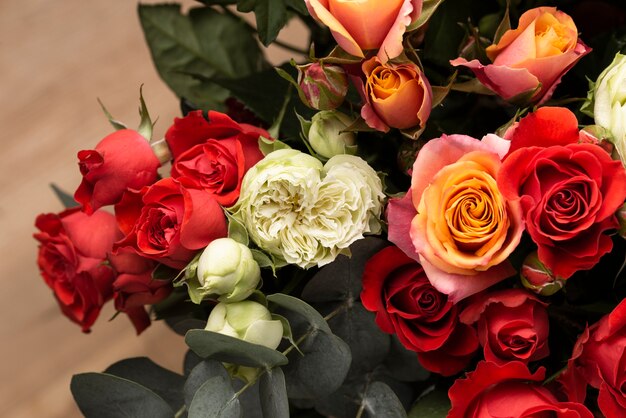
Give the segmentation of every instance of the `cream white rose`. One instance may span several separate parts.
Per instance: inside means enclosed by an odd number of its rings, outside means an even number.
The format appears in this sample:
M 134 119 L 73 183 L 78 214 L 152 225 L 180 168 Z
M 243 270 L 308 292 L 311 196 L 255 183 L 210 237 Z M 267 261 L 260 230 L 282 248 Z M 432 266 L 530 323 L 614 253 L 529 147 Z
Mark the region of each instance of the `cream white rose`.
M 600 74 L 594 88 L 594 107 L 593 111 L 594 115 L 595 123 L 610 131 L 613 138 L 613 142 L 619 154 L 622 161 L 626 164 L 626 56 L 618 53 L 611 64 Z

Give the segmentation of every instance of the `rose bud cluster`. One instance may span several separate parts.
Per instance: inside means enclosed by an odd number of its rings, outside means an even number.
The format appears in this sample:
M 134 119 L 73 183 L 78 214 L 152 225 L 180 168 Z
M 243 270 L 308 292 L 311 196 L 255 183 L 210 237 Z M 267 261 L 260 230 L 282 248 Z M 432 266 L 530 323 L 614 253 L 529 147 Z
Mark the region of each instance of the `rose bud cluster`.
M 330 110 L 335 109 L 343 103 L 348 90 L 348 79 L 346 71 L 340 66 L 325 64 L 317 62 L 298 67 L 298 78 L 297 82 L 304 99 L 303 101 L 310 107 L 319 110 Z

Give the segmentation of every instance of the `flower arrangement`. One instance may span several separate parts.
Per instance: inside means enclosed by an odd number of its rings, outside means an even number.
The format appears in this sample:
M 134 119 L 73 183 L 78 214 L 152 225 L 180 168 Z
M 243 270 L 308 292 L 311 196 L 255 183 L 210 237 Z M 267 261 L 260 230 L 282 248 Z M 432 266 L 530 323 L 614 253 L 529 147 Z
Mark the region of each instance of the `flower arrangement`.
M 164 138 L 152 139 L 152 120 L 140 92 L 140 126 L 131 130 L 104 110 L 116 131 L 77 154 L 82 180 L 72 196 L 55 188 L 66 209 L 37 217 L 38 265 L 63 314 L 87 332 L 96 325 L 102 306 L 112 300 L 118 312 L 127 316 L 139 335 L 154 320 L 165 320 L 188 344 L 183 374 L 165 369 L 145 358 L 122 360 L 101 373 L 75 374 L 70 389 L 82 413 L 88 417 L 427 417 L 626 417 L 626 117 L 625 7 L 607 0 L 537 2 L 528 0 L 469 2 L 461 0 L 282 0 L 203 0 L 185 15 L 175 4 L 139 5 L 139 16 L 154 62 L 163 80 L 180 97 L 183 116 L 172 121 Z M 300 51 L 276 37 L 290 19 L 300 20 L 309 35 L 310 51 Z M 261 44 L 291 49 L 295 59 L 275 68 L 267 63 Z M 242 14 L 253 11 L 257 25 L 251 25 Z

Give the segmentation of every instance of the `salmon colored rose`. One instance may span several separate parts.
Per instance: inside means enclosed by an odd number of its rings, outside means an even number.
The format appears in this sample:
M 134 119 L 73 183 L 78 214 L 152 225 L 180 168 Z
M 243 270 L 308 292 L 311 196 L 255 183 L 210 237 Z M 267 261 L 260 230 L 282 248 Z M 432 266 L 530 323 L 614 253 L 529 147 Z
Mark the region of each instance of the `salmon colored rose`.
M 477 60 L 468 61 L 461 57 L 451 61 L 452 66 L 465 66 L 472 70 L 481 83 L 506 100 L 516 100 L 522 98 L 529 102 L 545 101 L 549 99 L 561 78 L 578 60 L 591 51 L 578 37 L 578 32 L 575 24 L 571 17 L 553 7 L 540 7 L 526 11 L 520 18 L 518 28 L 506 31 L 498 43 L 488 47 L 486 53 L 493 64 L 483 65 Z
M 501 164 L 499 155 L 491 142 L 478 140 L 464 135 L 445 135 L 427 143 L 420 151 L 414 164 L 411 190 L 402 201 L 391 201 L 388 214 L 389 226 L 389 239 L 404 250 L 407 254 L 419 260 L 433 286 L 456 302 L 516 273 L 507 259 L 519 242 L 523 231 L 522 216 L 519 203 L 505 200 L 497 185 L 497 174 Z M 406 237 L 408 228 L 410 239 Z
M 508 134 L 511 141 L 511 151 L 505 159 L 498 175 L 498 185 L 507 199 L 521 203 L 527 232 L 538 247 L 538 258 L 556 278 L 567 279 L 578 271 L 591 269 L 603 255 L 611 251 L 613 244 L 607 232 L 619 227 L 615 214 L 626 198 L 626 173 L 620 161 L 612 160 L 610 156 L 601 146 L 589 143 L 581 143 L 576 118 L 567 108 L 543 107 L 522 119 L 512 133 Z
M 364 85 L 360 85 L 361 94 L 365 102 L 360 114 L 370 127 L 386 133 L 390 128 L 406 129 L 411 128 L 423 128 L 430 114 L 432 102 L 432 92 L 430 84 L 419 67 L 415 63 L 409 61 L 402 63 L 389 63 L 383 64 L 378 58 L 374 57 L 362 64 L 362 70 L 365 77 Z
M 403 51 L 402 40 L 407 27 L 417 20 L 421 13 L 423 0 L 304 0 L 311 15 L 317 20 L 328 27 L 340 47 L 350 54 L 359 57 L 364 57 L 364 51 L 379 49 L 378 58 L 383 62 L 396 57 Z

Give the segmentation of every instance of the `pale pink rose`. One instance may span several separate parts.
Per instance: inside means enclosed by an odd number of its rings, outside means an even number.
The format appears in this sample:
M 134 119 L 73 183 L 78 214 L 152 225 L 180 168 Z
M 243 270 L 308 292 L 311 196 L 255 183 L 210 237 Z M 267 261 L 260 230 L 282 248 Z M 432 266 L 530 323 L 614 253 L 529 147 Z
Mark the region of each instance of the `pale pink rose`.
M 364 51 L 379 49 L 378 56 L 381 62 L 397 57 L 403 50 L 402 39 L 407 27 L 417 19 L 421 13 L 423 0 L 304 0 L 311 15 L 317 20 L 328 27 L 340 47 L 350 54 L 359 57 L 364 57 Z
M 528 102 L 546 101 L 550 98 L 561 78 L 578 60 L 591 51 L 578 37 L 577 28 L 570 16 L 552 7 L 539 7 L 527 11 L 520 18 L 518 28 L 507 31 L 497 43 L 487 48 L 487 55 L 494 64 L 484 65 L 477 60 L 468 61 L 462 57 L 449 62 L 454 66 L 465 66 L 472 70 L 480 82 L 506 100 L 520 100 Z

